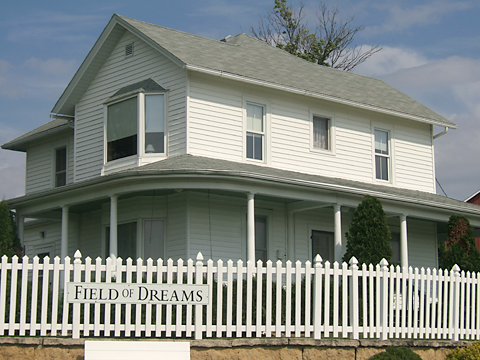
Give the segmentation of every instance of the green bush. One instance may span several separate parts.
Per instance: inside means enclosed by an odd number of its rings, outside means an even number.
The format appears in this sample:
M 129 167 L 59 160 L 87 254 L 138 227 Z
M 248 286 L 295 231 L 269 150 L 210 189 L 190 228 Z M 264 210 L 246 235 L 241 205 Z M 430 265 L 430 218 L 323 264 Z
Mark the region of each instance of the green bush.
M 392 250 L 390 244 L 391 234 L 387 222 L 385 213 L 379 200 L 367 194 L 355 210 L 349 230 L 346 235 L 347 239 L 347 246 L 343 261 L 348 263 L 353 255 L 355 256 L 360 265 L 364 263 L 377 265 L 384 257 L 389 263 L 392 255 Z
M 379 353 L 369 358 L 372 360 L 421 360 L 421 357 L 408 348 L 404 347 L 390 347 L 386 349 L 386 352 Z
M 476 341 L 472 345 L 468 345 L 463 347 L 457 347 L 453 352 L 448 355 L 446 359 L 449 360 L 473 360 L 480 359 L 480 341 Z
M 451 270 L 456 263 L 463 271 L 480 272 L 480 254 L 476 246 L 473 231 L 467 217 L 456 215 L 452 215 L 449 220 L 448 225 L 448 238 L 447 243 L 443 243 L 439 245 L 438 254 L 439 264 L 439 268 Z

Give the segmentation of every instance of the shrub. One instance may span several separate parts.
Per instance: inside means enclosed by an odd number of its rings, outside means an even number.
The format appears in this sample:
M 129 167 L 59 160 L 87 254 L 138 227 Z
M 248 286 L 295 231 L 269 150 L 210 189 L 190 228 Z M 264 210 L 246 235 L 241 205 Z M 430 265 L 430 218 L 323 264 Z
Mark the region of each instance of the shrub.
M 450 270 L 456 263 L 462 270 L 467 271 L 476 272 L 480 271 L 480 254 L 476 246 L 472 229 L 468 219 L 463 216 L 456 215 L 452 215 L 449 220 L 448 225 L 448 238 L 447 242 L 439 245 L 438 253 L 439 261 L 439 267 Z
M 480 341 L 476 341 L 472 345 L 468 345 L 464 347 L 458 347 L 452 352 L 448 355 L 446 359 L 449 360 L 473 360 L 480 359 Z
M 383 352 L 370 357 L 371 360 L 421 360 L 421 357 L 408 348 L 404 347 L 390 347 L 386 349 L 386 352 Z
M 347 248 L 344 256 L 343 261 L 348 263 L 353 255 L 362 264 L 378 264 L 384 258 L 390 262 L 392 254 L 392 250 L 390 244 L 391 234 L 387 222 L 385 213 L 380 202 L 377 198 L 366 195 L 354 212 L 352 221 L 347 236 Z

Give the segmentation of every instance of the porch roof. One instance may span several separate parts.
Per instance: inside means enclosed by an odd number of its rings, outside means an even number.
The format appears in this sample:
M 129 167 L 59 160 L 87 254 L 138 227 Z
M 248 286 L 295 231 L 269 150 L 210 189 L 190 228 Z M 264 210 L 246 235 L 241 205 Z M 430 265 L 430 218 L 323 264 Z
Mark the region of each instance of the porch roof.
M 154 179 L 153 185 L 159 186 L 158 177 L 173 177 L 184 178 L 192 182 L 192 188 L 195 188 L 196 181 L 207 180 L 212 177 L 241 181 L 246 180 L 274 185 L 289 186 L 299 189 L 315 190 L 342 195 L 357 196 L 371 195 L 385 200 L 421 208 L 428 208 L 452 213 L 460 213 L 474 216 L 480 225 L 480 206 L 431 193 L 388 186 L 361 182 L 284 170 L 260 165 L 242 163 L 187 154 L 170 156 L 163 160 L 136 168 L 122 171 L 88 180 L 45 191 L 39 192 L 8 200 L 11 208 L 28 207 L 36 202 L 44 204 L 50 201 L 67 203 L 75 198 L 85 198 L 86 192 L 92 192 L 92 200 L 101 196 L 107 197 L 109 193 L 114 193 L 120 189 L 128 191 L 129 186 L 133 188 L 139 184 L 147 184 L 147 179 Z M 244 186 L 240 191 L 248 191 L 249 186 Z M 217 186 L 213 184 L 207 186 Z

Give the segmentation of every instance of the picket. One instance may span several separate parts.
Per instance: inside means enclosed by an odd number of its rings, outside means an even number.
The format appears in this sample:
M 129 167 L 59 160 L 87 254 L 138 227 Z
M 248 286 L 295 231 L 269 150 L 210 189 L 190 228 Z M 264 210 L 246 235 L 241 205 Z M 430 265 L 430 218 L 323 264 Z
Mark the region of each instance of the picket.
M 314 263 L 257 261 L 257 263 L 229 260 L 225 266 L 222 260 L 204 262 L 200 253 L 195 260 L 164 261 L 121 259 L 83 259 L 77 250 L 73 263 L 68 256 L 62 261 L 57 257 L 52 261 L 47 256 L 40 262 L 38 257 L 21 259 L 2 257 L 0 264 L 0 336 L 22 336 L 123 337 L 193 337 L 197 339 L 214 337 L 312 337 L 316 339 L 337 337 L 357 339 L 377 338 L 450 339 L 480 339 L 480 319 L 479 274 L 461 272 L 457 265 L 450 271 L 389 266 L 384 259 L 378 266 L 359 264 L 354 257 L 349 263 L 322 263 L 320 256 L 316 256 Z M 105 303 L 84 304 L 67 301 L 67 284 L 71 281 L 92 284 L 100 283 L 208 285 L 208 305 L 197 304 Z

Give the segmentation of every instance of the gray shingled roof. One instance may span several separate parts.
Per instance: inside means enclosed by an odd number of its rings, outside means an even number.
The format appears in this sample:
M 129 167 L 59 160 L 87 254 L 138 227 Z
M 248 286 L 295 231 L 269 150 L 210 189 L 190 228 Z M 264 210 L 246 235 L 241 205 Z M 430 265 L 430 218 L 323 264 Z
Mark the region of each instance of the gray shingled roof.
M 296 172 L 251 164 L 242 163 L 191 155 L 175 155 L 163 160 L 133 169 L 123 171 L 116 174 L 142 174 L 146 175 L 151 174 L 173 173 L 219 174 L 291 183 L 323 189 L 361 195 L 369 194 L 380 198 L 400 200 L 407 203 L 462 210 L 467 211 L 480 215 L 480 206 L 431 193 L 380 185 L 329 177 Z
M 227 42 L 214 40 L 119 16 L 118 17 L 149 38 L 184 64 L 224 72 L 262 81 L 324 95 L 332 99 L 336 99 L 410 115 L 433 121 L 454 128 L 455 124 L 389 85 L 380 80 L 344 71 L 316 65 L 273 47 L 248 35 L 243 33 L 228 39 Z
M 152 79 L 150 78 L 145 80 L 144 80 L 124 87 L 117 91 L 111 98 L 125 94 L 130 92 L 143 90 L 143 91 L 147 92 L 160 91 L 162 92 L 166 90 L 156 82 Z
M 380 80 L 352 73 L 313 64 L 244 34 L 240 34 L 225 41 L 215 40 L 135 20 L 115 14 L 112 18 L 88 55 L 52 110 L 53 113 L 73 115 L 75 106 L 113 48 L 127 29 L 167 56 L 178 65 L 186 68 L 190 71 L 213 72 L 217 75 L 230 76 L 237 80 L 251 82 L 295 93 L 324 99 L 438 125 L 456 128 L 455 124 L 420 103 Z
M 50 135 L 68 128 L 73 128 L 73 123 L 67 120 L 63 119 L 55 119 L 35 129 L 12 140 L 2 145 L 1 148 L 4 149 L 20 151 L 26 151 L 26 144 L 31 141 L 38 139 L 46 135 Z

